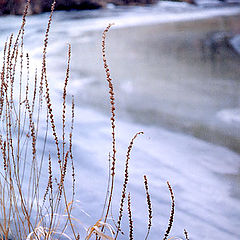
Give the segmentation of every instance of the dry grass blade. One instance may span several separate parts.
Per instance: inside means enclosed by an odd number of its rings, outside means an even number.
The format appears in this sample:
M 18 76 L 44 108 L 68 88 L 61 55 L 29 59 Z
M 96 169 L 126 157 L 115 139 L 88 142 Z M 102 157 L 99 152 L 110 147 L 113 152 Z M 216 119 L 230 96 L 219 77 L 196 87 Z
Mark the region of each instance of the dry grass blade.
M 146 194 L 147 203 L 148 207 L 148 230 L 146 235 L 145 240 L 147 240 L 148 236 L 149 235 L 152 224 L 152 207 L 151 200 L 149 192 L 148 181 L 146 175 L 144 175 L 144 182 Z
M 174 219 L 175 203 L 173 191 L 169 182 L 167 182 L 168 187 L 170 192 L 172 202 L 170 215 L 168 227 L 165 233 L 163 240 L 167 240 L 167 238 L 171 230 L 173 223 Z
M 26 239 L 27 240 L 45 240 L 49 238 L 49 237 L 48 233 L 50 232 L 50 234 L 54 236 L 56 234 L 61 236 L 65 238 L 66 239 L 72 240 L 72 238 L 66 234 L 61 232 L 54 231 L 51 229 L 46 228 L 41 226 L 36 227 L 31 233 L 30 232 Z M 55 238 L 50 238 L 52 240 L 57 239 Z M 35 238 L 32 237 L 34 236 Z
M 102 211 L 101 218 L 103 218 L 104 213 L 106 206 L 109 195 L 110 189 L 111 173 L 111 156 L 109 152 L 108 159 L 108 177 L 107 186 L 106 193 L 105 197 L 104 204 Z
M 99 236 L 103 238 L 103 239 L 114 240 L 114 232 L 112 226 L 110 224 L 102 222 L 102 219 L 99 220 L 92 226 L 88 228 L 87 233 L 86 240 L 88 240 L 95 234 L 97 236 Z M 99 229 L 103 226 L 107 227 L 111 234 L 111 236 L 106 235 L 105 232 L 104 234 L 102 230 Z

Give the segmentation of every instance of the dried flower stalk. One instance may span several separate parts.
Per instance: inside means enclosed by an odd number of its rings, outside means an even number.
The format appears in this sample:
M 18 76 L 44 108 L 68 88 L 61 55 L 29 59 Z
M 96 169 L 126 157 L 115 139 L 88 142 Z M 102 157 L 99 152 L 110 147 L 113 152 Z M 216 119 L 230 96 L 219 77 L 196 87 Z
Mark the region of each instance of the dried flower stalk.
M 133 222 L 132 218 L 131 205 L 131 197 L 129 192 L 128 197 L 128 208 L 129 224 L 129 240 L 133 240 Z
M 167 182 L 168 187 L 170 192 L 172 202 L 170 215 L 168 227 L 165 233 L 163 240 L 167 240 L 167 238 L 171 230 L 173 223 L 174 219 L 175 203 L 173 191 L 169 182 Z
M 148 236 L 149 235 L 152 224 L 152 207 L 150 195 L 149 193 L 148 180 L 146 175 L 144 175 L 144 182 L 146 194 L 147 203 L 148 207 L 148 229 L 147 234 L 145 238 L 145 240 L 147 240 Z

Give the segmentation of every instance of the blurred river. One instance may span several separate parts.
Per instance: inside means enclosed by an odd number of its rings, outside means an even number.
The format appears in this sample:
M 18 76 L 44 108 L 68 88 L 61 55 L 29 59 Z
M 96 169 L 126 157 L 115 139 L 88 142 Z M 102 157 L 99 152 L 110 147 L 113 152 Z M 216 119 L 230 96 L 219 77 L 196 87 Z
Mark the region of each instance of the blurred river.
M 101 33 L 110 21 L 115 23 L 107 38 L 107 55 L 116 91 L 117 105 L 117 146 L 118 150 L 117 173 L 112 215 L 117 216 L 123 174 L 125 155 L 129 141 L 136 132 L 144 130 L 145 135 L 138 138 L 134 146 L 130 163 L 130 177 L 129 190 L 132 194 L 132 202 L 135 238 L 142 239 L 147 230 L 147 210 L 143 182 L 143 175 L 148 174 L 153 205 L 153 227 L 150 238 L 155 239 L 161 238 L 167 226 L 170 207 L 170 198 L 166 183 L 167 179 L 171 182 L 176 198 L 176 210 L 174 226 L 170 236 L 183 237 L 183 229 L 187 228 L 191 239 L 239 239 L 240 217 L 240 94 L 240 57 L 237 53 L 236 45 L 231 45 L 231 39 L 240 33 L 240 7 L 198 8 L 183 4 L 160 3 L 150 7 L 127 7 L 115 8 L 110 5 L 108 9 L 89 11 L 56 12 L 50 34 L 47 65 L 52 97 L 56 106 L 60 104 L 66 66 L 67 42 L 72 44 L 71 77 L 68 89 L 69 95 L 74 94 L 76 103 L 74 142 L 74 152 L 76 165 L 78 188 L 77 198 L 80 202 L 80 208 L 76 209 L 78 217 L 87 225 L 95 223 L 101 213 L 106 189 L 108 168 L 108 153 L 111 149 L 111 132 L 109 118 L 108 90 L 101 59 Z M 49 13 L 28 17 L 25 39 L 25 50 L 30 53 L 32 69 L 36 66 L 41 67 L 42 43 Z M 1 50 L 6 37 L 12 32 L 16 32 L 21 20 L 19 16 L 6 16 L 0 18 L 0 34 Z M 61 115 L 56 107 L 55 111 L 60 116 L 56 126 L 61 126 Z M 123 230 L 128 229 L 126 220 Z M 86 216 L 80 209 L 88 213 L 90 217 Z

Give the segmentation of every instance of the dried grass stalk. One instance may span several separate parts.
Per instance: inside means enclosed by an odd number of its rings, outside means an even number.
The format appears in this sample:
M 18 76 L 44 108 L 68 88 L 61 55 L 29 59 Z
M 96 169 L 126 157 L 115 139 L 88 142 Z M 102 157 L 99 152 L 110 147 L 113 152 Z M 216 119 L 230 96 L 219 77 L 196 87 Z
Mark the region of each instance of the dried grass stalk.
M 190 240 L 189 239 L 188 233 L 186 229 L 184 229 L 184 233 L 185 237 L 186 240 Z
M 149 192 L 148 180 L 146 175 L 144 175 L 144 182 L 146 194 L 147 203 L 148 207 L 148 230 L 146 235 L 145 240 L 147 240 L 148 236 L 149 235 L 152 224 L 152 207 L 151 200 Z
M 128 197 L 128 208 L 129 224 L 129 240 L 133 240 L 133 222 L 132 218 L 131 205 L 131 197 L 129 192 Z
M 125 167 L 125 173 L 123 185 L 122 190 L 122 194 L 120 202 L 119 215 L 117 224 L 117 228 L 116 239 L 121 229 L 121 223 L 123 212 L 124 202 L 126 195 L 126 191 L 129 178 L 129 171 L 128 173 L 129 165 L 130 155 L 134 142 L 138 135 L 143 134 L 144 134 L 143 132 L 139 132 L 135 134 L 135 135 L 131 140 L 129 145 L 128 148 L 126 156 Z
M 113 24 L 109 24 L 107 28 L 104 31 L 102 35 L 102 55 L 104 66 L 105 71 L 106 73 L 106 77 L 108 84 L 109 90 L 109 94 L 111 109 L 111 117 L 112 137 L 112 157 L 111 176 L 111 184 L 109 198 L 106 212 L 104 220 L 104 222 L 106 222 L 110 209 L 112 198 L 114 186 L 115 169 L 116 159 L 116 146 L 115 127 L 115 97 L 114 90 L 110 73 L 109 67 L 107 63 L 106 56 L 106 36 L 110 28 Z M 104 228 L 104 226 L 103 225 L 102 232 Z
M 167 182 L 168 187 L 170 192 L 172 202 L 171 206 L 171 210 L 170 215 L 168 227 L 165 233 L 163 240 L 167 240 L 167 238 L 171 230 L 173 223 L 174 219 L 175 203 L 173 191 L 171 186 L 169 182 Z

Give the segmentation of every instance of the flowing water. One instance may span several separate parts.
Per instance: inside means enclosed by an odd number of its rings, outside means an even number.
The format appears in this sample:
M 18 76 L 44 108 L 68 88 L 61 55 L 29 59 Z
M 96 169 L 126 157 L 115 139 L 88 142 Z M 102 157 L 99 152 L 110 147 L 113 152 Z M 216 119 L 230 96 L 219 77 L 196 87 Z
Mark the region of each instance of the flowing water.
M 171 236 L 183 238 L 183 228 L 187 229 L 191 239 L 240 239 L 240 190 L 239 185 L 240 165 L 239 145 L 240 141 L 239 98 L 240 82 L 239 57 L 227 40 L 240 31 L 240 7 L 214 9 L 196 8 L 185 5 L 174 6 L 165 3 L 150 7 L 115 8 L 111 5 L 106 10 L 88 11 L 56 12 L 49 40 L 48 61 L 47 65 L 52 99 L 57 107 L 60 103 L 66 66 L 67 50 L 67 42 L 72 44 L 71 78 L 68 89 L 69 95 L 74 94 L 76 103 L 74 141 L 74 150 L 77 179 L 77 198 L 79 202 L 75 213 L 86 225 L 95 223 L 100 215 L 103 206 L 108 176 L 108 153 L 111 149 L 111 133 L 109 116 L 108 93 L 101 57 L 101 32 L 109 22 L 116 22 L 115 26 L 108 36 L 107 43 L 107 52 L 116 91 L 117 105 L 117 172 L 112 216 L 116 217 L 124 172 L 125 156 L 129 142 L 136 132 L 141 131 L 145 133 L 136 140 L 131 156 L 129 190 L 132 194 L 132 205 L 135 239 L 142 239 L 145 235 L 147 227 L 147 209 L 144 192 L 143 175 L 148 174 L 153 207 L 153 226 L 150 239 L 160 239 L 167 227 L 170 208 L 170 198 L 166 182 L 170 181 L 174 190 L 176 201 L 175 221 Z M 28 17 L 25 39 L 25 50 L 30 53 L 31 66 L 41 66 L 42 43 L 49 13 Z M 21 17 L 7 16 L 0 18 L 0 33 L 1 47 L 9 34 L 16 31 L 21 21 Z M 56 107 L 55 111 L 59 118 L 56 125 L 61 127 L 61 115 Z M 123 228 L 127 232 L 127 214 Z M 49 144 L 50 151 L 53 146 Z

